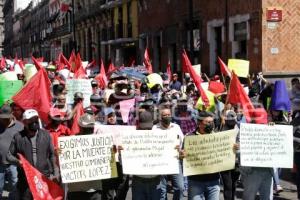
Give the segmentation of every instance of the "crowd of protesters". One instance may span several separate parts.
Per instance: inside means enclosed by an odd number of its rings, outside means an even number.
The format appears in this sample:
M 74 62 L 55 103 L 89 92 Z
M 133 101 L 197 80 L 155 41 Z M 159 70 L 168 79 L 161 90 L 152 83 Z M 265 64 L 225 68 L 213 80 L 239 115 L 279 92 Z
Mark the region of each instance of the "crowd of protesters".
M 74 102 L 71 106 L 66 103 L 67 90 L 64 77 L 57 72 L 47 71 L 51 82 L 52 106 L 48 115 L 48 123 L 42 122 L 38 112 L 34 109 L 24 109 L 16 103 L 8 103 L 3 105 L 0 110 L 0 200 L 5 187 L 9 192 L 9 200 L 18 199 L 26 200 L 33 199 L 19 159 L 18 154 L 22 154 L 34 167 L 51 180 L 63 185 L 65 192 L 65 199 L 72 200 L 125 200 L 131 183 L 133 200 L 166 200 L 170 185 L 173 191 L 173 200 L 185 199 L 186 195 L 189 200 L 218 200 L 220 196 L 220 186 L 223 185 L 224 200 L 232 200 L 236 198 L 236 188 L 239 181 L 244 187 L 243 200 L 254 200 L 258 193 L 261 200 L 273 199 L 273 194 L 280 193 L 283 189 L 280 185 L 280 169 L 251 167 L 242 167 L 239 163 L 239 143 L 238 139 L 233 149 L 237 154 L 236 167 L 232 170 L 216 173 L 183 177 L 182 170 L 182 160 L 185 156 L 183 144 L 184 138 L 193 135 L 213 134 L 232 129 L 239 129 L 239 125 L 246 122 L 244 111 L 240 105 L 233 105 L 227 102 L 226 98 L 229 81 L 224 79 L 225 91 L 214 96 L 214 109 L 209 109 L 199 103 L 200 93 L 189 75 L 185 74 L 181 76 L 175 73 L 170 77 L 165 73 L 159 73 L 163 84 L 155 84 L 150 87 L 146 80 L 136 80 L 123 76 L 111 78 L 105 88 L 99 86 L 99 81 L 90 76 L 93 93 L 90 97 L 90 105 L 86 107 L 78 119 L 75 116 L 85 97 L 81 90 L 74 93 Z M 181 144 L 178 148 L 180 173 L 175 175 L 136 175 L 122 174 L 122 162 L 117 163 L 118 178 L 68 184 L 62 184 L 59 169 L 58 156 L 60 152 L 58 145 L 58 137 L 73 135 L 71 130 L 75 119 L 80 129 L 76 135 L 94 134 L 94 128 L 95 124 L 112 125 L 134 125 L 139 130 L 168 130 L 173 134 L 177 135 Z M 268 112 L 268 123 L 292 125 L 294 129 L 294 160 L 296 172 L 296 184 L 298 188 L 298 199 L 300 199 L 300 83 L 298 78 L 292 78 L 289 99 L 292 105 L 292 110 L 274 110 L 269 106 L 274 88 L 274 82 L 268 82 L 260 73 L 243 81 L 249 89 L 249 96 L 255 106 L 260 105 Z M 135 99 L 135 104 L 129 113 L 128 122 L 124 123 L 121 116 L 119 102 L 129 99 Z M 206 81 L 212 81 L 223 82 L 216 76 Z M 122 147 L 118 146 L 115 150 L 120 152 L 122 161 Z M 183 77 L 181 82 L 179 77 Z

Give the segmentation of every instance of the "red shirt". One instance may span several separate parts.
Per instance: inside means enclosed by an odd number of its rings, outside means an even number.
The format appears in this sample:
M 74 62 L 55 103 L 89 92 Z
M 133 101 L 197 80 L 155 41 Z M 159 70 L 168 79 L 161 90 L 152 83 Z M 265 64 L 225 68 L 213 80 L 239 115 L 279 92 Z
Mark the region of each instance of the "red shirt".
M 71 135 L 71 130 L 66 126 L 61 124 L 56 128 L 58 129 L 54 129 L 50 127 L 45 128 L 50 132 L 50 136 L 51 136 L 54 147 L 54 149 L 57 149 L 58 147 L 58 137 L 63 136 L 67 136 Z

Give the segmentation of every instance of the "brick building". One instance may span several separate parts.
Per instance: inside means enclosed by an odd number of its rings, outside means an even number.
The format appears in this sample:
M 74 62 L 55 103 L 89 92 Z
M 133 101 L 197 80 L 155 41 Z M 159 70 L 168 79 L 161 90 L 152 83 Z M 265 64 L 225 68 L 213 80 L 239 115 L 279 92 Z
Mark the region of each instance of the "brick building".
M 194 64 L 201 63 L 202 71 L 211 74 L 218 73 L 219 69 L 217 61 L 217 56 L 222 57 L 226 62 L 228 58 L 238 58 L 250 60 L 251 72 L 263 71 L 267 75 L 285 75 L 292 76 L 300 74 L 300 66 L 299 68 L 300 56 L 299 46 L 300 37 L 299 33 L 300 29 L 299 23 L 300 19 L 299 11 L 300 7 L 300 2 L 291 0 L 282 1 L 278 0 L 241 0 L 177 1 L 168 0 L 164 1 L 154 0 L 148 1 L 140 0 L 139 24 L 140 44 L 140 51 L 143 52 L 146 46 L 149 47 L 155 69 L 164 71 L 166 64 L 169 58 L 175 71 L 181 71 L 180 66 L 180 54 L 183 47 L 190 51 L 191 38 L 194 49 Z M 277 10 L 282 10 L 282 19 L 275 22 L 267 21 L 267 10 L 273 10 L 275 6 Z M 190 38 L 189 30 L 193 29 L 193 37 Z M 193 1 L 192 9 L 188 4 Z M 193 13 L 192 21 L 189 14 Z

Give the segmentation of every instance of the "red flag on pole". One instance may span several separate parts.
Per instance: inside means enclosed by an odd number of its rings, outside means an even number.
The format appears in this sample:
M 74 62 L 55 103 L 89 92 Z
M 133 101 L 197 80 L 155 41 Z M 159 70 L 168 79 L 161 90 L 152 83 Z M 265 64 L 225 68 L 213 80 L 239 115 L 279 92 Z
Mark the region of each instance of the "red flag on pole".
M 148 49 L 148 48 L 145 49 L 144 58 L 144 64 L 149 74 L 153 73 L 153 68 L 151 63 L 149 54 Z
M 71 129 L 71 135 L 75 135 L 79 133 L 80 132 L 80 128 L 78 123 L 80 118 L 84 113 L 83 103 L 81 102 L 76 105 L 74 109 L 75 113 L 73 117 L 73 123 Z
M 246 93 L 237 76 L 233 71 L 232 76 L 232 78 L 230 84 L 227 97 L 227 102 L 232 104 L 234 105 L 238 105 L 242 106 L 247 122 L 251 122 L 253 120 L 251 119 L 253 111 L 255 110 L 253 105 L 250 99 Z
M 51 84 L 47 74 L 46 70 L 40 66 L 36 66 L 39 70 L 26 84 L 16 95 L 11 98 L 14 102 L 25 110 L 28 109 L 34 109 L 38 111 L 40 117 L 44 122 L 48 122 L 48 114 L 50 110 L 51 104 L 51 99 L 50 88 Z M 33 58 L 34 62 L 38 64 L 40 64 Z
M 204 103 L 206 107 L 209 106 L 209 100 L 206 94 L 201 85 L 202 79 L 196 72 L 194 68 L 193 68 L 189 59 L 184 49 L 183 51 L 182 56 L 182 60 L 184 66 L 185 64 L 186 69 L 191 76 L 201 96 L 201 98 Z
M 68 12 L 69 10 L 70 5 L 66 3 L 61 3 L 60 10 L 60 11 L 64 13 L 64 12 Z
M 218 60 L 220 67 L 221 73 L 225 76 L 227 76 L 231 78 L 231 72 L 227 66 L 222 60 L 219 56 L 218 59 Z
M 72 73 L 73 71 L 73 74 L 76 70 L 76 55 L 74 49 L 71 53 L 69 60 L 70 66 L 71 64 L 71 69 L 70 69 Z
M 96 60 L 94 59 L 93 58 L 92 62 L 91 62 L 87 65 L 86 69 L 93 67 L 96 65 Z
M 98 84 L 101 89 L 104 89 L 106 87 L 107 83 L 107 79 L 105 71 L 104 63 L 103 62 L 101 58 L 100 64 L 101 62 L 100 68 L 100 72 L 94 79 L 98 81 Z
M 116 67 L 114 65 L 112 60 L 111 60 L 107 73 L 108 74 L 116 70 Z M 102 62 L 103 62 L 103 61 L 102 60 Z
M 59 55 L 58 64 L 59 65 L 58 70 L 60 70 L 64 69 L 64 68 L 66 65 L 68 69 L 71 70 L 72 66 L 63 54 L 64 53 L 60 53 Z
M 209 84 L 208 90 L 216 94 L 225 92 L 225 87 L 223 83 L 216 81 L 210 81 Z
M 171 80 L 172 75 L 171 68 L 171 64 L 169 59 L 167 69 L 168 79 L 170 82 Z
M 0 70 L 1 70 L 5 69 L 6 65 L 6 62 L 4 57 L 1 58 L 0 66 Z
M 78 52 L 75 63 L 76 69 L 75 73 L 74 74 L 74 78 L 77 79 L 85 79 L 87 78 L 85 69 L 83 67 L 81 58 L 79 53 Z
M 56 183 L 50 180 L 35 168 L 20 154 L 18 154 L 19 157 L 27 179 L 28 184 L 34 200 L 62 200 L 64 196 L 64 192 L 62 188 Z

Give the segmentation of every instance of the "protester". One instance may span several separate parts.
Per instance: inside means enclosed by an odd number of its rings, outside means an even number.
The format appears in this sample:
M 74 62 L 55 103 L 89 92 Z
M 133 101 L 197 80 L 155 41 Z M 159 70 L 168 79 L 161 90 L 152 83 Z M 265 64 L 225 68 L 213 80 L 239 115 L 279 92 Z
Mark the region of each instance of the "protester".
M 293 127 L 294 146 L 294 161 L 296 168 L 296 178 L 297 194 L 298 199 L 300 199 L 300 162 L 300 111 L 299 111 L 295 113 L 295 117 L 292 121 L 291 124 Z
M 292 104 L 293 118 L 294 118 L 296 113 L 300 110 L 300 83 L 299 78 L 293 78 L 291 81 L 291 87 L 292 87 L 290 91 L 289 92 L 290 99 Z
M 181 91 L 181 84 L 178 80 L 178 74 L 174 73 L 172 76 L 172 81 L 170 83 L 170 89 L 172 90 L 173 89 L 179 91 Z
M 147 199 L 148 200 L 156 200 L 160 199 L 161 195 L 161 189 L 160 184 L 161 176 L 157 175 L 134 175 L 132 178 L 132 199 L 135 200 Z M 153 126 L 153 117 L 151 112 L 147 111 L 141 111 L 139 114 L 138 118 L 138 122 L 137 129 L 140 130 L 151 130 Z
M 93 181 L 87 181 L 75 183 L 71 183 L 67 185 L 68 190 L 67 199 L 70 200 L 101 200 L 101 180 L 97 180 Z M 93 116 L 89 114 L 85 114 L 80 117 L 78 123 L 80 127 L 80 131 L 77 135 L 77 136 L 82 135 L 90 135 L 94 133 L 94 130 L 95 120 Z
M 117 170 L 118 176 L 117 178 L 107 179 L 102 181 L 102 200 L 125 200 L 126 198 L 127 193 L 129 189 L 129 176 L 124 174 L 123 173 L 122 166 L 120 162 L 117 162 Z M 110 107 L 109 107 L 104 110 L 105 116 L 106 124 L 112 126 L 117 124 L 116 114 L 114 110 Z
M 20 123 L 22 120 L 23 113 L 24 111 L 21 107 L 14 103 L 11 103 L 11 105 L 12 113 L 16 120 L 18 120 Z
M 40 172 L 51 180 L 59 181 L 59 171 L 55 161 L 55 157 L 54 148 L 49 133 L 40 127 L 40 120 L 37 111 L 31 109 L 27 109 L 23 114 L 24 130 L 15 134 L 10 146 L 9 151 L 7 155 L 7 160 L 12 164 L 18 165 L 18 182 L 17 187 L 18 191 L 19 199 L 26 200 L 32 200 L 33 198 L 28 185 L 24 172 L 20 166 L 21 164 L 18 158 L 18 153 L 25 157 L 24 158 L 30 162 L 30 164 L 40 171 Z
M 214 173 L 210 174 L 198 175 L 188 176 L 188 199 L 191 200 L 199 199 L 203 200 L 207 199 L 208 200 L 215 200 L 219 199 L 220 193 L 220 177 L 219 173 Z M 189 135 L 199 135 L 199 137 L 204 134 L 211 134 L 213 133 L 214 125 L 213 121 L 214 121 L 213 115 L 208 112 L 204 111 L 199 113 L 198 124 L 197 130 Z
M 160 130 L 165 130 L 169 132 L 171 134 L 175 134 L 179 140 L 179 144 L 181 147 L 183 140 L 184 136 L 180 128 L 177 124 L 171 122 L 172 120 L 171 110 L 169 107 L 165 107 L 163 106 L 160 110 L 160 120 L 158 124 L 154 125 L 152 129 L 153 131 Z M 161 183 L 161 188 L 162 192 L 161 195 L 160 200 L 165 200 L 167 197 L 167 186 L 168 178 L 170 178 L 172 182 L 174 192 L 173 199 L 174 200 L 179 200 L 183 199 L 184 184 L 183 181 L 182 167 L 179 163 L 180 168 L 179 170 L 179 174 L 166 176 L 166 175 L 162 176 Z
M 3 105 L 0 109 L 0 199 L 2 199 L 2 194 L 4 187 L 6 181 L 7 181 L 9 190 L 9 195 L 8 199 L 13 200 L 17 198 L 17 192 L 16 187 L 18 179 L 17 170 L 17 169 L 16 165 L 12 164 L 10 164 L 6 158 L 7 152 L 8 154 L 10 144 L 12 141 L 14 136 L 18 133 L 22 131 L 24 127 L 22 123 L 16 120 L 12 114 L 12 111 L 9 105 Z

